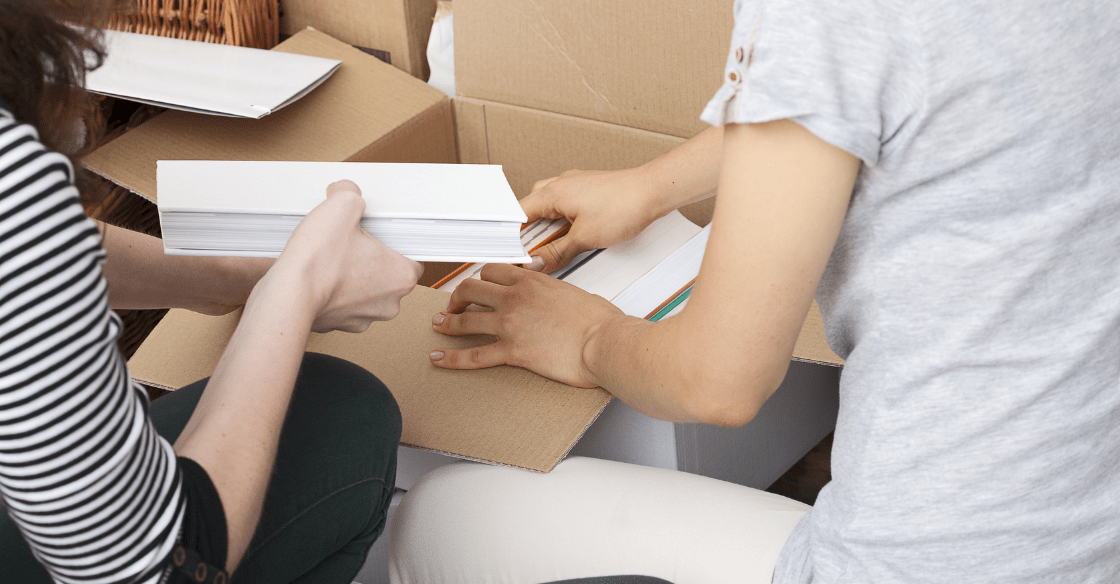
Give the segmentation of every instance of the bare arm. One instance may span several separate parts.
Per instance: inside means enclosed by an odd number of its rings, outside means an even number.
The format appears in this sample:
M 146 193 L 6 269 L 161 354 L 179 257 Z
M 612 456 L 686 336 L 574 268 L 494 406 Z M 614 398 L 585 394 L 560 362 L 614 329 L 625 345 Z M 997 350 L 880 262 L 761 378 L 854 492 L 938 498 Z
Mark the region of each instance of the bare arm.
M 246 551 L 255 530 L 274 461 L 281 428 L 310 330 L 361 332 L 374 320 L 389 320 L 398 313 L 400 299 L 413 288 L 423 268 L 380 244 L 357 226 L 364 207 L 357 186 L 346 180 L 331 185 L 329 198 L 302 221 L 277 262 L 253 290 L 239 324 L 188 423 L 174 445 L 177 452 L 198 462 L 207 471 L 221 498 L 228 526 L 227 571 L 233 572 Z
M 783 379 L 800 329 L 843 220 L 859 166 L 858 158 L 827 144 L 794 122 L 784 120 L 765 124 L 729 126 L 725 133 L 718 202 L 703 265 L 690 302 L 680 315 L 655 323 L 625 316 L 607 302 L 567 284 L 508 266 L 487 266 L 482 281 L 466 281 L 453 294 L 448 312 L 435 316 L 435 330 L 448 334 L 487 333 L 499 337 L 499 342 L 471 351 L 445 351 L 432 362 L 441 367 L 474 368 L 510 362 L 574 385 L 604 387 L 634 408 L 664 420 L 705 422 L 727 426 L 740 425 L 750 420 Z M 471 302 L 495 308 L 494 312 L 460 312 Z
M 681 314 L 658 325 L 643 321 L 616 319 L 598 329 L 584 348 L 584 363 L 598 384 L 618 391 L 616 396 L 657 417 L 732 426 L 747 423 L 783 380 L 801 327 L 843 221 L 860 162 L 854 156 L 827 144 L 794 122 L 782 121 L 768 124 L 732 126 L 727 130 L 717 209 L 701 272 L 689 302 Z
M 99 230 L 103 233 L 102 246 L 106 249 L 107 257 L 103 272 L 109 284 L 109 299 L 111 307 L 119 309 L 184 308 L 211 315 L 225 314 L 244 304 L 254 286 L 273 263 L 273 259 L 170 256 L 164 254 L 162 242 L 158 238 L 99 222 Z

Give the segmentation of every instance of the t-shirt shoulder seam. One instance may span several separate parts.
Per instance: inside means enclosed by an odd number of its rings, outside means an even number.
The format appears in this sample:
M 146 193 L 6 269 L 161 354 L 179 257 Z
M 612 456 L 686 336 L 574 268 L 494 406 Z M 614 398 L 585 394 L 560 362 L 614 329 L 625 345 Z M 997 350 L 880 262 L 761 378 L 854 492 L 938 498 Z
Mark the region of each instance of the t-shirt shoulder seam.
M 904 84 L 907 89 L 906 94 L 912 94 L 905 97 L 914 118 L 910 123 L 918 123 L 928 114 L 930 99 L 930 73 L 928 47 L 923 29 L 920 25 L 913 6 L 903 1 L 894 1 L 895 9 L 902 19 L 906 38 L 914 45 L 915 65 L 915 72 L 906 76 L 913 77 L 912 83 L 908 78 Z M 895 151 L 900 147 L 897 142 L 888 139 L 883 141 L 883 145 L 880 150 L 880 161 L 889 160 Z

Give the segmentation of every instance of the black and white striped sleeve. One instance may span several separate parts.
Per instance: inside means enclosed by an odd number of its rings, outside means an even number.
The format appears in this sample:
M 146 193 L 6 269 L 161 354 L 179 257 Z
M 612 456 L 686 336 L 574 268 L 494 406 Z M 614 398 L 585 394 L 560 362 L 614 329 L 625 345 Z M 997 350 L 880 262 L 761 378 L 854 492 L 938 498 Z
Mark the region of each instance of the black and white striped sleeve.
M 17 122 L 0 110 L 0 493 L 5 507 L 47 569 L 58 582 L 106 583 L 159 581 L 182 524 L 185 504 L 175 455 L 170 445 L 156 433 L 147 415 L 147 396 L 133 383 L 115 342 L 122 326 L 107 304 L 107 286 L 100 267 L 105 257 L 95 225 L 82 214 L 69 160 L 43 147 L 33 127 Z

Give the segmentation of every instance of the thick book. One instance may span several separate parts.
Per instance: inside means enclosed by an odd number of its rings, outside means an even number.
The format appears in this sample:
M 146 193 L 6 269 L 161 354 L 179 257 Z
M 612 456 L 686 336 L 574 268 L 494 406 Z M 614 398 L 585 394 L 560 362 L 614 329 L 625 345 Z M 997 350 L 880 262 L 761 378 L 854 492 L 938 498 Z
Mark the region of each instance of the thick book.
M 416 261 L 522 263 L 530 261 L 518 235 L 526 217 L 498 165 L 418 164 L 394 163 L 190 161 L 158 161 L 157 166 L 158 209 L 166 254 L 277 257 L 300 220 L 324 199 L 327 185 L 346 178 L 359 185 L 367 206 L 360 226 L 386 246 Z

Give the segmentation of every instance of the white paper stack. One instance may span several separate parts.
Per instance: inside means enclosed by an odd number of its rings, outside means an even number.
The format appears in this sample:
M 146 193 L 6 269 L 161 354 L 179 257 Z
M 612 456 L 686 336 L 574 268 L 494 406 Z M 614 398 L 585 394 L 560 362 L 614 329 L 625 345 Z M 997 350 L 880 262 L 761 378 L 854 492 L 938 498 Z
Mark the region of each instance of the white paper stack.
M 158 161 L 157 166 L 157 201 L 166 254 L 277 257 L 300 220 L 324 199 L 327 185 L 346 178 L 359 185 L 367 206 L 360 226 L 386 246 L 416 261 L 522 263 L 530 261 L 518 235 L 525 216 L 499 165 L 209 161 Z

